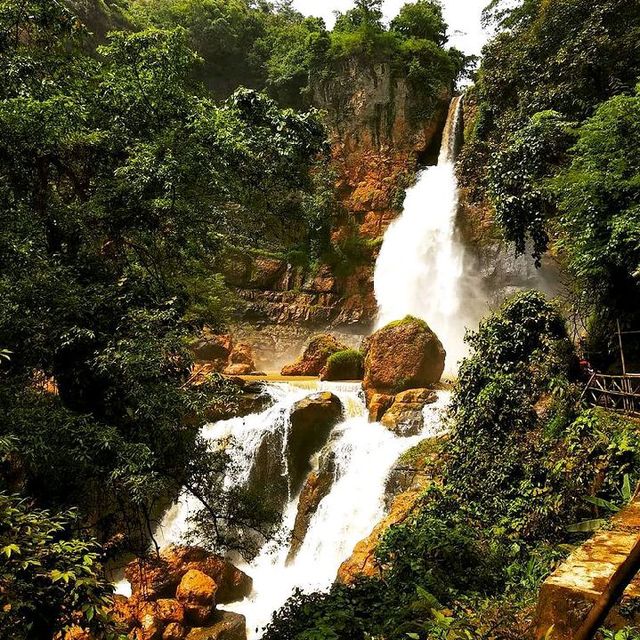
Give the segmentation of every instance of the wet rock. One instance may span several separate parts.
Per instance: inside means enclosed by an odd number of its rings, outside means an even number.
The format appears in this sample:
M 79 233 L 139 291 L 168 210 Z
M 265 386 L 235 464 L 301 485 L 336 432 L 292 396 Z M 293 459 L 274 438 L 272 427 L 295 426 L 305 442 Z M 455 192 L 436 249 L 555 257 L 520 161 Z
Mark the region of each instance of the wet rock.
M 247 633 L 245 617 L 239 614 L 225 611 L 218 611 L 214 619 L 213 624 L 205 628 L 196 628 L 191 630 L 187 636 L 187 640 L 246 640 Z
M 366 346 L 364 387 L 368 402 L 376 394 L 395 395 L 409 389 L 433 387 L 439 381 L 444 370 L 446 353 L 439 339 L 426 323 L 410 316 L 402 320 L 389 324 L 372 335 Z
M 385 412 L 381 421 L 382 424 L 397 435 L 404 437 L 409 437 L 417 435 L 424 429 L 424 421 L 423 410 L 426 405 L 435 403 L 438 397 L 434 391 L 427 389 L 411 389 L 397 395 L 391 407 Z
M 184 606 L 184 613 L 187 621 L 194 626 L 203 626 L 210 622 L 214 613 L 216 604 L 215 599 L 217 588 L 216 584 L 213 579 L 200 571 L 192 569 L 188 571 L 182 578 L 178 586 L 176 593 L 176 598 Z
M 289 440 L 287 444 L 287 455 L 290 489 L 292 494 L 296 493 L 300 488 L 306 476 L 311 470 L 310 458 L 321 450 L 327 442 L 331 432 L 341 419 L 344 411 L 342 403 L 338 397 L 328 392 L 322 392 L 308 397 L 298 402 L 293 406 L 290 416 Z
M 385 394 L 372 394 L 369 401 L 369 418 L 371 422 L 380 422 L 380 421 L 386 412 L 392 405 L 394 401 L 394 396 Z
M 131 583 L 133 595 L 144 593 L 147 600 L 154 600 L 165 597 L 170 598 L 174 597 L 178 586 L 183 577 L 189 570 L 196 569 L 213 579 L 217 587 L 217 602 L 223 604 L 241 600 L 252 591 L 252 581 L 250 577 L 223 558 L 210 553 L 203 548 L 172 545 L 161 551 L 160 557 L 133 561 L 125 568 L 125 577 Z
M 321 456 L 318 470 L 310 472 L 300 495 L 287 561 L 288 564 L 293 561 L 304 541 L 312 518 L 316 512 L 322 499 L 329 494 L 335 478 L 335 454 L 331 451 L 325 451 Z
M 263 437 L 254 455 L 253 465 L 249 474 L 248 487 L 252 494 L 268 508 L 276 512 L 281 512 L 288 500 L 289 494 L 289 484 L 285 472 L 283 457 L 282 453 L 285 447 L 284 438 L 284 422 L 282 428 L 268 432 Z
M 192 343 L 191 348 L 197 361 L 211 363 L 215 371 L 222 372 L 228 364 L 233 347 L 233 340 L 232 336 L 228 334 L 222 335 L 217 335 L 206 329 L 205 329 L 199 339 Z
M 303 354 L 295 363 L 285 366 L 281 372 L 283 376 L 319 376 L 326 365 L 328 358 L 335 353 L 349 349 L 348 347 L 338 342 L 335 337 L 327 334 L 323 334 L 313 338 L 307 346 Z

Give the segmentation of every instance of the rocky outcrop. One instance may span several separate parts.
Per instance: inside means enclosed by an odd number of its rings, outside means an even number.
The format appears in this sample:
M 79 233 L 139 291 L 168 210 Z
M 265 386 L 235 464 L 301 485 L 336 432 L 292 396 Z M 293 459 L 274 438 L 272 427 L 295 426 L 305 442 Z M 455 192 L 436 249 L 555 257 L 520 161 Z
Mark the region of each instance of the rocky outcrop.
M 537 608 L 535 639 L 580 640 L 593 637 L 602 620 L 635 575 L 640 562 L 640 499 L 635 498 L 629 505 L 613 518 L 609 529 L 599 531 L 587 542 L 573 551 L 567 559 L 542 585 Z
M 418 435 L 424 429 L 424 419 L 423 410 L 426 405 L 435 403 L 437 400 L 437 395 L 433 390 L 427 389 L 412 389 L 401 393 L 396 396 L 391 406 L 384 414 L 381 420 L 382 424 L 399 436 L 406 437 Z
M 211 578 L 216 585 L 217 593 L 217 602 L 224 604 L 241 600 L 252 591 L 252 579 L 223 558 L 198 547 L 187 547 L 172 545 L 161 551 L 159 557 L 133 561 L 125 568 L 125 577 L 130 582 L 133 595 L 144 594 L 146 600 L 153 600 L 174 595 L 184 575 L 191 570 L 196 570 Z
M 290 419 L 289 440 L 287 448 L 287 454 L 290 488 L 292 493 L 296 493 L 300 488 L 306 476 L 311 470 L 310 460 L 312 456 L 318 452 L 325 446 L 334 427 L 340 422 L 344 411 L 342 403 L 338 397 L 328 392 L 322 392 L 308 397 L 296 403 L 291 412 Z
M 222 335 L 214 333 L 208 329 L 205 329 L 196 341 L 192 342 L 191 346 L 195 359 L 200 362 L 207 362 L 217 371 L 222 372 L 228 364 L 230 355 L 233 348 L 233 339 L 231 335 L 227 334 Z
M 431 387 L 440 381 L 444 368 L 446 355 L 440 340 L 424 321 L 409 316 L 404 319 L 390 324 L 373 334 L 366 344 L 364 387 L 368 402 L 372 400 L 375 394 L 394 395 L 406 390 Z
M 316 336 L 309 342 L 302 355 L 295 363 L 285 366 L 282 370 L 282 376 L 318 376 L 324 369 L 330 356 L 336 353 L 347 349 L 346 345 L 340 344 L 333 335 L 324 334 Z
M 338 397 L 328 392 L 311 395 L 293 405 L 289 417 L 289 424 L 282 423 L 282 428 L 267 433 L 259 445 L 254 457 L 254 463 L 249 476 L 249 486 L 253 493 L 271 508 L 281 511 L 291 495 L 299 491 L 307 475 L 312 469 L 311 460 L 326 444 L 331 432 L 343 415 L 343 406 Z
M 318 470 L 309 473 L 299 498 L 297 512 L 287 559 L 287 563 L 292 562 L 303 543 L 313 516 L 316 512 L 322 499 L 329 494 L 335 478 L 335 453 L 326 449 L 321 456 Z
M 230 354 L 228 363 L 224 371 L 225 374 L 235 376 L 248 375 L 256 371 L 256 367 L 254 359 L 253 350 L 250 345 L 241 343 L 235 343 Z
M 246 640 L 247 631 L 245 617 L 239 614 L 225 611 L 218 611 L 212 625 L 205 628 L 192 629 L 186 637 L 186 640 Z
M 337 577 L 338 581 L 344 584 L 353 584 L 359 577 L 380 577 L 382 570 L 376 559 L 376 550 L 386 531 L 392 526 L 404 522 L 412 513 L 420 496 L 420 491 L 410 491 L 400 495 L 395 499 L 388 515 L 377 525 L 369 536 L 357 544 L 351 556 L 340 566 Z
M 162 551 L 158 558 L 135 561 L 126 566 L 125 575 L 132 587 L 132 597 L 115 596 L 111 614 L 119 634 L 127 636 L 133 640 L 184 640 L 188 638 L 205 638 L 234 640 L 247 638 L 244 617 L 215 609 L 218 602 L 231 602 L 243 599 L 252 591 L 252 581 L 248 576 L 227 561 L 200 548 L 171 546 Z

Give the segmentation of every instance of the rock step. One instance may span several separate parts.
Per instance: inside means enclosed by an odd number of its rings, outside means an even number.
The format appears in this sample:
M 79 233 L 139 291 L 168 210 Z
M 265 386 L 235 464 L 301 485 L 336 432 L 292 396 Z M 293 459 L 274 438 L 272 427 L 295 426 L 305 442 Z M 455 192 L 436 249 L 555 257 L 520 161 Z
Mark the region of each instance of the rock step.
M 536 619 L 536 638 L 554 640 L 586 640 L 591 637 L 640 568 L 640 498 L 636 499 L 612 520 L 611 529 L 599 532 L 572 553 L 568 558 L 545 582 L 541 588 Z

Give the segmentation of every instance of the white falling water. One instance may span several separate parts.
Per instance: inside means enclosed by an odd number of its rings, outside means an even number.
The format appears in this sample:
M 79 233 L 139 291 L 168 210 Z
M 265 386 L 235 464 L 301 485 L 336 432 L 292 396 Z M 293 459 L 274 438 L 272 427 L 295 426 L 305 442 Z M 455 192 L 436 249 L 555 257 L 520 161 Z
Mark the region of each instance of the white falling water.
M 293 562 L 287 565 L 288 542 L 269 542 L 253 562 L 238 565 L 254 579 L 254 591 L 247 600 L 224 607 L 246 616 L 250 640 L 258 638 L 274 612 L 282 606 L 297 588 L 306 592 L 329 589 L 342 562 L 348 558 L 358 542 L 367 536 L 384 516 L 385 481 L 394 464 L 403 453 L 425 438 L 437 435 L 442 429 L 441 413 L 448 401 L 449 393 L 439 392 L 438 402 L 425 408 L 425 427 L 420 435 L 409 438 L 398 437 L 380 424 L 369 423 L 359 384 L 310 382 L 303 385 L 273 384 L 267 388 L 277 403 L 264 413 L 221 422 L 205 427 L 202 433 L 213 442 L 230 438 L 240 445 L 233 454 L 236 468 L 235 476 L 226 479 L 229 484 L 241 484 L 248 479 L 253 462 L 253 454 L 266 434 L 274 430 L 287 428 L 288 415 L 293 404 L 313 391 L 328 390 L 339 396 L 345 408 L 345 420 L 334 429 L 329 445 L 335 456 L 335 480 L 329 493 L 321 502 L 311 522 L 303 543 Z M 160 544 L 180 543 L 188 531 L 188 514 L 195 506 L 192 499 L 185 496 L 167 512 L 158 535 Z M 282 532 L 285 538 L 292 532 L 300 496 L 294 496 L 285 509 Z
M 447 373 L 455 374 L 459 360 L 466 354 L 464 336 L 466 328 L 475 325 L 479 317 L 476 304 L 464 296 L 464 248 L 456 234 L 456 219 L 458 204 L 458 189 L 454 166 L 455 154 L 462 114 L 462 98 L 454 98 L 450 108 L 437 166 L 428 167 L 418 177 L 416 184 L 407 191 L 403 214 L 387 229 L 375 269 L 375 293 L 378 305 L 378 328 L 409 314 L 425 320 L 441 340 L 447 352 Z

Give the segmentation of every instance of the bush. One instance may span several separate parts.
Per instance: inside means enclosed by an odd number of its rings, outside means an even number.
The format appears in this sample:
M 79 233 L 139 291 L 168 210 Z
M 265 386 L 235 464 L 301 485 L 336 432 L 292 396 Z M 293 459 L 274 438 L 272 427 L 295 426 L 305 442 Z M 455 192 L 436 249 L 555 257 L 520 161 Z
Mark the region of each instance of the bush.
M 322 379 L 329 381 L 352 380 L 361 380 L 364 375 L 364 358 L 362 352 L 351 349 L 335 352 L 329 357 L 325 368 L 321 375 Z
M 100 560 L 100 548 L 94 541 L 77 538 L 71 532 L 78 523 L 74 511 L 57 515 L 36 508 L 21 498 L 0 493 L 0 592 L 3 596 L 0 611 L 0 640 L 26 640 L 34 638 L 52 638 L 69 626 L 77 625 L 91 632 L 93 638 L 103 638 L 110 627 L 107 613 L 112 587 L 103 576 Z

